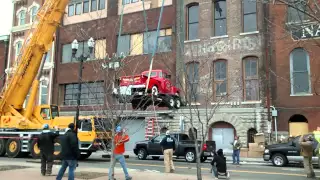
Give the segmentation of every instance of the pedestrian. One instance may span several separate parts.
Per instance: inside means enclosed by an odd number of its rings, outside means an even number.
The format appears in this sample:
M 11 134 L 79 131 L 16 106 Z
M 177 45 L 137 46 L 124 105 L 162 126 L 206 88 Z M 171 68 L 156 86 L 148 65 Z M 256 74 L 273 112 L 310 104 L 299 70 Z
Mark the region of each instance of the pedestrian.
M 75 131 L 75 125 L 74 123 L 70 123 L 66 132 L 62 137 L 61 135 L 61 155 L 62 163 L 60 169 L 56 178 L 56 180 L 61 180 L 68 166 L 69 170 L 68 175 L 68 180 L 74 180 L 74 172 L 77 166 L 78 166 L 78 162 L 77 161 L 80 155 L 80 153 L 77 135 Z
M 313 142 L 317 142 L 317 146 L 315 150 L 315 153 L 318 158 L 318 168 L 320 168 L 320 127 L 317 127 L 317 130 L 313 132 L 315 139 L 316 140 Z
M 315 174 L 313 168 L 312 162 L 313 150 L 313 140 L 311 135 L 307 135 L 306 139 L 305 137 L 304 139 L 304 135 L 301 135 L 300 140 L 299 138 L 299 143 L 301 147 L 301 154 L 303 157 L 304 158 L 303 161 L 305 171 L 307 174 L 307 178 L 315 178 Z
M 164 137 L 160 143 L 161 146 L 163 151 L 164 157 L 165 172 L 168 173 L 173 173 L 175 169 L 174 170 L 173 159 L 173 154 L 175 150 L 175 140 L 170 136 L 170 132 L 168 129 L 166 132 L 166 136 Z
M 114 168 L 117 161 L 119 161 L 125 175 L 125 180 L 131 180 L 132 178 L 129 174 L 127 169 L 124 155 L 125 149 L 125 143 L 129 141 L 130 139 L 128 135 L 126 134 L 124 130 L 122 130 L 121 126 L 117 126 L 116 129 L 116 133 L 114 139 L 115 147 L 113 153 L 113 160 L 111 166 L 112 167 Z M 109 170 L 109 180 L 111 180 L 114 175 L 114 169 L 112 173 L 111 167 Z M 116 180 L 115 177 L 114 180 Z
M 238 164 L 239 166 L 240 162 L 240 150 L 242 146 L 241 142 L 238 136 L 235 136 L 234 140 L 235 141 L 230 144 L 233 146 L 233 156 L 232 154 L 233 160 L 233 164 Z
M 57 128 L 55 128 L 56 130 L 56 132 L 52 132 L 49 130 L 49 126 L 48 124 L 44 124 L 42 133 L 39 135 L 37 143 L 39 150 L 40 148 L 41 164 L 41 173 L 43 176 L 47 175 L 51 175 L 52 171 L 53 161 L 54 145 L 56 137 L 60 136 L 59 135 L 59 132 Z
M 229 178 L 229 173 L 227 171 L 226 158 L 223 154 L 223 150 L 221 149 L 219 149 L 216 154 L 215 152 L 214 155 L 213 159 L 211 163 L 212 169 L 212 173 L 215 178 L 218 179 L 218 175 L 222 176 L 226 176 L 224 177 Z

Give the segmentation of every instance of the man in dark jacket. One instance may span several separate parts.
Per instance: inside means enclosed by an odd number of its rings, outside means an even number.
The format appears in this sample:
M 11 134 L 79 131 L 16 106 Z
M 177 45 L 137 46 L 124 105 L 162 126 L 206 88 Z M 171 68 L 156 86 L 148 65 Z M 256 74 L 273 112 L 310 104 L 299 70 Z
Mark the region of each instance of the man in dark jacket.
M 74 172 L 77 166 L 77 159 L 79 158 L 80 154 L 77 135 L 75 131 L 75 127 L 74 123 L 72 123 L 68 125 L 68 129 L 64 136 L 61 137 L 61 154 L 62 164 L 58 174 L 56 178 L 56 180 L 61 180 L 65 172 L 67 167 L 69 167 L 68 180 L 74 180 Z
M 223 150 L 221 149 L 219 149 L 214 155 L 213 159 L 211 163 L 212 167 L 212 172 L 214 177 L 215 175 L 215 178 L 218 178 L 218 175 L 222 175 L 227 176 L 228 179 L 229 177 L 229 173 L 227 172 L 226 159 L 223 154 Z
M 54 133 L 49 131 L 49 126 L 48 124 L 44 124 L 43 126 L 43 130 L 41 134 L 39 136 L 37 143 L 40 150 L 41 160 L 41 173 L 44 177 L 47 173 L 47 175 L 51 175 L 52 171 L 53 162 L 54 144 L 55 143 L 54 141 L 57 136 L 59 136 L 59 132 L 56 128 L 57 131 Z
M 167 173 L 171 172 L 172 174 L 174 171 L 173 158 L 173 154 L 175 150 L 175 141 L 170 135 L 169 129 L 167 132 L 166 130 L 166 135 L 162 140 L 160 143 L 161 146 L 163 150 L 164 155 L 164 159 L 165 171 Z
M 301 134 L 299 141 L 299 142 L 301 149 L 301 154 L 303 157 L 304 158 L 303 161 L 305 171 L 307 174 L 307 178 L 315 178 L 315 173 L 313 169 L 312 161 L 313 151 L 313 139 L 311 135 L 306 135 L 308 136 L 302 135 Z

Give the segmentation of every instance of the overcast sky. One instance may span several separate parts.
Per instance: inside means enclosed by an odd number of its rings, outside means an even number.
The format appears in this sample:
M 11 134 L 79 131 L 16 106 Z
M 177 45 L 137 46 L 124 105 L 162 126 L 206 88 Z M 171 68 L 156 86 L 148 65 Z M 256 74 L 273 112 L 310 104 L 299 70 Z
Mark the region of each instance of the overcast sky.
M 0 36 L 3 35 L 8 35 L 10 34 L 10 30 L 12 26 L 13 6 L 12 0 L 0 0 L 1 1 L 0 6 L 0 23 L 1 21 L 0 30 Z

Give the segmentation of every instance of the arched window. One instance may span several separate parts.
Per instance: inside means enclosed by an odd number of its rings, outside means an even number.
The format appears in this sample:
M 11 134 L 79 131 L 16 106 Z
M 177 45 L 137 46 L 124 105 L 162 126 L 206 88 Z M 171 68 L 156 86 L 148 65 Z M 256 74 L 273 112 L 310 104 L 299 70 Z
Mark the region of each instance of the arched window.
M 291 90 L 291 94 L 295 95 L 298 94 L 309 94 L 311 93 L 310 70 L 309 57 L 308 52 L 307 52 L 302 48 L 296 48 L 291 52 L 290 57 L 290 68 Z
M 38 7 L 37 6 L 33 6 L 30 11 L 30 18 L 31 22 L 34 22 L 35 21 L 38 10 Z
M 244 59 L 243 60 L 243 80 L 244 86 L 243 84 L 244 91 L 243 89 L 244 95 L 244 101 L 258 101 L 259 99 L 259 84 L 258 65 L 258 58 L 254 57 L 248 57 Z
M 190 103 L 193 102 L 197 102 L 198 98 L 198 94 L 199 76 L 199 63 L 197 62 L 192 62 L 187 64 L 187 90 L 189 98 Z
M 187 40 L 191 40 L 198 39 L 198 35 L 199 21 L 199 4 L 192 4 L 188 6 L 187 7 Z
M 225 60 L 218 60 L 213 63 L 213 84 L 214 100 L 218 100 L 221 98 L 225 98 L 223 97 L 227 95 L 227 61 Z
M 25 10 L 21 10 L 18 17 L 19 21 L 19 24 L 17 25 L 25 25 L 26 21 L 26 11 Z
M 19 56 L 21 52 L 22 46 L 22 41 L 17 41 L 17 43 L 15 45 L 15 58 L 17 59 Z
M 246 142 L 250 143 L 254 143 L 254 135 L 257 134 L 257 130 L 253 128 L 252 128 L 247 131 L 248 141 Z

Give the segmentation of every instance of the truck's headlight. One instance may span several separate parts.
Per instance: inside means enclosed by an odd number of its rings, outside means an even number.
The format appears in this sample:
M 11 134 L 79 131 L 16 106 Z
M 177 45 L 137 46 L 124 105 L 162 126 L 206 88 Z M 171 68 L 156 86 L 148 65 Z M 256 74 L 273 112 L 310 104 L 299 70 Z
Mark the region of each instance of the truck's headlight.
M 269 149 L 265 149 L 264 153 L 269 153 Z

